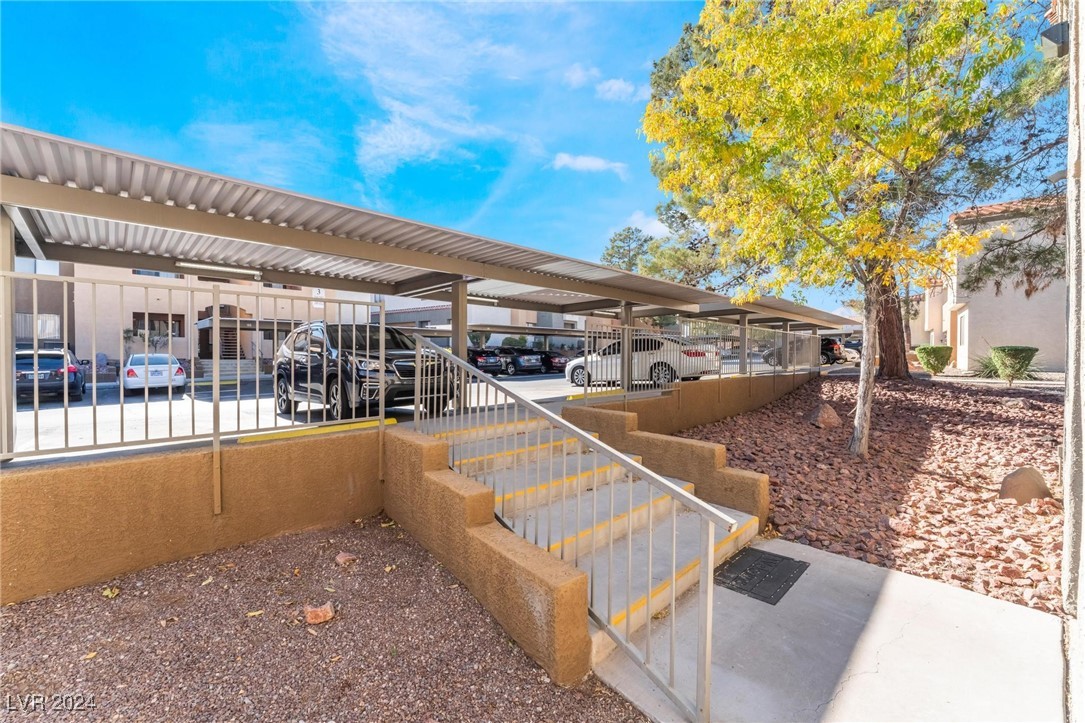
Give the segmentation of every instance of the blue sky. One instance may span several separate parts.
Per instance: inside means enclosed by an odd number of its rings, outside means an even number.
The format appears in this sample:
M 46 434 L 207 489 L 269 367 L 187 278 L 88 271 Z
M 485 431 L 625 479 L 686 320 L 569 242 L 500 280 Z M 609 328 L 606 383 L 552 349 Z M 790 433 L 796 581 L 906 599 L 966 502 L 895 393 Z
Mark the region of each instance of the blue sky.
M 0 116 L 4 121 L 177 163 L 589 260 L 597 260 L 611 233 L 629 224 L 658 231 L 653 209 L 663 198 L 648 165 L 649 147 L 639 132 L 651 64 L 677 40 L 684 23 L 696 21 L 702 3 L 419 4 L 257 3 L 5 3 L 0 7 Z M 808 301 L 829 310 L 837 307 L 839 295 L 810 291 Z

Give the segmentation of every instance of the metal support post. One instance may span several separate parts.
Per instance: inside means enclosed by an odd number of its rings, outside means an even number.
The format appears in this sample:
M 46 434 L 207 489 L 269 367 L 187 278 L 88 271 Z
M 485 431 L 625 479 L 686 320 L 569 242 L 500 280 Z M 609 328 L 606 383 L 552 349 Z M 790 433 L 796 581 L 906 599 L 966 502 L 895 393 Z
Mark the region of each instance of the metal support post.
M 620 311 L 621 337 L 621 384 L 624 392 L 629 393 L 633 391 L 632 386 L 632 343 L 633 307 L 629 302 L 623 302 Z
M 10 276 L 0 277 L 0 462 L 9 459 L 14 450 L 15 403 L 14 358 L 14 280 Z M 0 209 L 0 274 L 14 272 L 15 245 L 15 232 L 14 225 L 6 212 Z
M 222 513 L 221 451 L 220 396 L 220 359 L 222 351 L 221 340 L 221 288 L 217 283 L 212 290 L 212 403 L 213 426 L 212 457 L 213 513 L 217 515 Z
M 781 329 L 781 368 L 786 369 L 792 365 L 792 337 L 790 333 L 790 322 L 783 322 Z
M 451 324 L 452 328 L 451 349 L 452 353 L 460 359 L 467 360 L 468 336 L 467 281 L 460 280 L 451 283 Z
M 747 374 L 749 370 L 748 356 L 749 350 L 748 323 L 748 318 L 745 314 L 739 317 L 739 365 L 738 370 L 739 374 Z

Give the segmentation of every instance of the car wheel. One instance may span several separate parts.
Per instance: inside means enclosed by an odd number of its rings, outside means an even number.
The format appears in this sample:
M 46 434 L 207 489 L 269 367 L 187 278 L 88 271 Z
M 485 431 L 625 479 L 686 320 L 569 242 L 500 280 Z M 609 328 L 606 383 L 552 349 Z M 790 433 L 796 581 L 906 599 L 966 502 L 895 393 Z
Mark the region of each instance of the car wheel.
M 652 367 L 650 371 L 650 381 L 656 386 L 660 386 L 672 383 L 678 378 L 677 374 L 673 368 L 668 365 L 663 363 L 659 363 Z
M 327 395 L 326 406 L 332 420 L 338 421 L 343 418 L 344 405 L 343 391 L 341 386 L 336 378 L 329 379 L 329 387 Z
M 573 386 L 582 387 L 586 385 L 590 386 L 591 382 L 590 377 L 582 366 L 573 370 L 571 374 L 571 382 Z
M 69 401 L 73 401 L 77 402 L 82 401 L 85 391 L 85 383 L 76 394 L 69 394 Z
M 290 397 L 290 389 L 287 381 L 284 377 L 280 376 L 277 380 L 275 388 L 275 400 L 277 412 L 282 415 L 291 415 L 296 409 L 296 404 Z
M 833 362 L 826 353 L 821 353 L 820 357 L 822 365 L 831 365 Z
M 514 364 L 510 362 L 510 363 L 506 364 L 505 371 L 504 373 L 509 376 L 514 376 L 516 373 L 516 368 Z

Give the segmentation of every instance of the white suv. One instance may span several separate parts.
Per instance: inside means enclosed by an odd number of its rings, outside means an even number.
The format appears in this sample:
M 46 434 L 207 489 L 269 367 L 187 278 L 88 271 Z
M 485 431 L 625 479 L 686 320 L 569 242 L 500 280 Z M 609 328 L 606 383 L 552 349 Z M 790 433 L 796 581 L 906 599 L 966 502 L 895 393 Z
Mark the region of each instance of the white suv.
M 705 375 L 719 373 L 719 352 L 714 345 L 698 344 L 679 338 L 654 335 L 650 336 L 635 336 L 632 341 L 632 382 L 648 382 L 658 386 L 672 383 L 680 379 L 696 379 Z M 575 387 L 600 383 L 621 383 L 621 340 L 609 344 L 598 351 L 572 361 L 567 366 L 565 372 L 567 380 Z

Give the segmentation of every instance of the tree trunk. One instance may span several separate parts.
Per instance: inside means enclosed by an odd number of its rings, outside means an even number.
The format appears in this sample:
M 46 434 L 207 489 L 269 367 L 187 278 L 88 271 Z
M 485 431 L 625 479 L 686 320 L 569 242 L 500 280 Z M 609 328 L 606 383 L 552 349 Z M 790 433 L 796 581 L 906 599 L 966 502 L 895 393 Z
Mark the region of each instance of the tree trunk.
M 880 295 L 878 329 L 879 344 L 876 348 L 880 349 L 880 365 L 877 375 L 889 379 L 911 379 L 907 361 L 904 328 L 900 297 L 896 282 L 882 286 Z
M 862 353 L 860 364 L 860 377 L 856 403 L 852 437 L 849 442 L 848 449 L 852 453 L 865 458 L 868 453 L 869 434 L 872 415 L 872 404 L 875 391 L 875 355 L 872 351 L 878 348 L 880 300 L 876 297 L 879 290 L 872 284 L 870 288 L 864 289 L 865 295 L 863 326 L 863 346 L 872 353 Z

